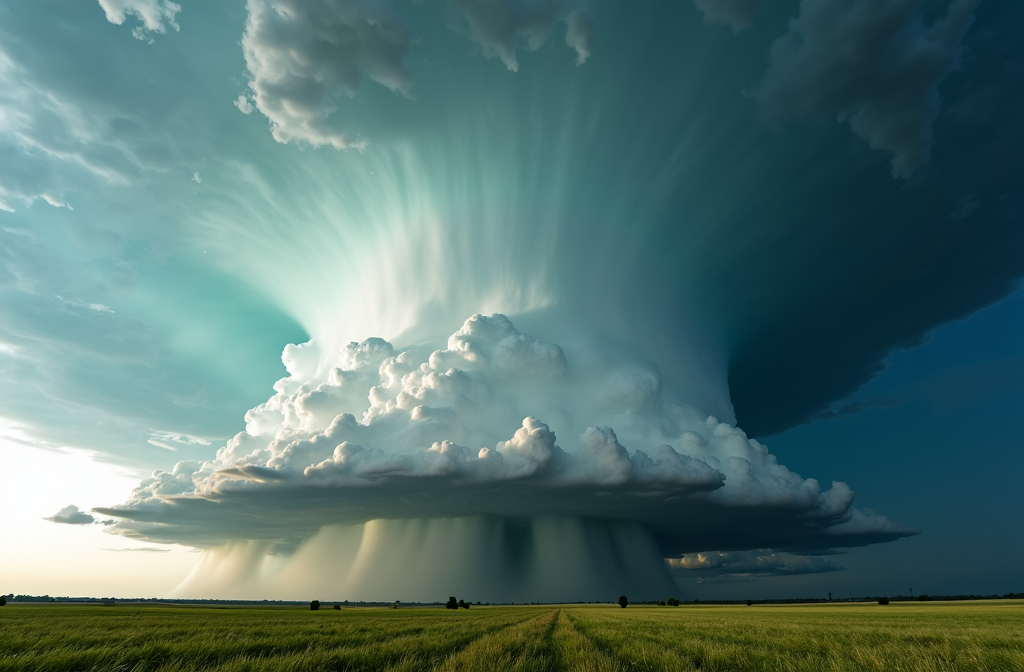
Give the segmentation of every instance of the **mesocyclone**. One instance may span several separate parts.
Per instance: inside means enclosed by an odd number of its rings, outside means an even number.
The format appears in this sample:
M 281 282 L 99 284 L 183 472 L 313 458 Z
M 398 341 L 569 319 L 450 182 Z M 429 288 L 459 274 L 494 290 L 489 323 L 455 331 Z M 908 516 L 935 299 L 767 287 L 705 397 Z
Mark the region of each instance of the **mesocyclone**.
M 611 26 L 577 67 L 568 53 L 538 52 L 533 67 L 475 32 L 514 74 L 452 50 L 448 27 L 421 30 L 431 56 L 410 80 L 402 67 L 366 74 L 400 95 L 386 101 L 365 92 L 337 104 L 362 139 L 328 129 L 328 106 L 287 117 L 296 102 L 264 82 L 269 51 L 253 15 L 269 5 L 254 1 L 244 40 L 254 99 L 279 141 L 357 147 L 363 151 L 312 150 L 267 160 L 239 148 L 216 160 L 189 233 L 222 269 L 245 280 L 302 323 L 312 341 L 284 349 L 287 377 L 276 383 L 274 397 L 246 414 L 246 428 L 206 463 L 183 463 L 144 482 L 125 506 L 100 510 L 120 517 L 120 534 L 211 549 L 186 589 L 213 590 L 203 576 L 234 577 L 231 590 L 253 595 L 273 584 L 331 586 L 343 597 L 383 599 L 389 586 L 423 598 L 434 575 L 488 599 L 589 599 L 630 584 L 642 595 L 661 596 L 670 579 L 661 558 L 697 552 L 772 548 L 805 554 L 894 539 L 914 530 L 853 507 L 853 491 L 841 482 L 827 487 L 788 471 L 758 440 L 816 414 L 878 372 L 887 353 L 1009 291 L 1020 274 L 1019 160 L 984 182 L 969 169 L 992 145 L 965 142 L 956 155 L 935 155 L 928 176 L 909 180 L 897 137 L 879 145 L 863 123 L 800 134 L 773 131 L 758 119 L 787 115 L 775 92 L 801 86 L 798 49 L 789 61 L 766 57 L 774 35 L 760 33 L 758 59 L 744 58 L 733 41 L 713 39 L 678 10 L 637 10 L 611 3 L 594 8 L 594 26 Z M 971 3 L 956 3 L 943 60 L 917 87 L 916 121 L 931 136 L 937 87 L 958 60 Z M 806 115 L 847 116 L 880 105 L 849 76 L 842 103 L 812 102 Z M 985 204 L 986 227 L 963 227 L 949 213 L 968 192 Z M 917 34 L 894 21 L 893 71 Z M 795 21 L 791 43 L 819 44 Z M 897 178 L 887 165 L 902 156 Z M 348 84 L 324 95 L 355 92 Z

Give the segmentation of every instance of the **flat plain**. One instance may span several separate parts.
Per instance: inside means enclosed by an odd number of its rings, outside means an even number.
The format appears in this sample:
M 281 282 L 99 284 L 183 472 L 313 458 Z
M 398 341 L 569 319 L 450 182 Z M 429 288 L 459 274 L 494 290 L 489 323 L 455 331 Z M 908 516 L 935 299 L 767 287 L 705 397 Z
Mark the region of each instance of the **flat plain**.
M 727 606 L 685 605 L 678 607 L 586 605 L 483 607 L 452 611 L 441 608 L 325 608 L 315 612 L 299 607 L 256 607 L 10 604 L 0 609 L 0 670 L 255 670 L 772 670 L 980 670 L 1024 670 L 1024 600 L 978 602 Z

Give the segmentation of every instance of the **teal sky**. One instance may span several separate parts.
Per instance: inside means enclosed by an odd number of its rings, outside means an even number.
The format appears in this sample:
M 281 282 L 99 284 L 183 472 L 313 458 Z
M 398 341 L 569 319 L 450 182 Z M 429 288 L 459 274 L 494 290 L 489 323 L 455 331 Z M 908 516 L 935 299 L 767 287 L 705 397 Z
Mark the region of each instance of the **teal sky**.
M 44 487 L 66 456 L 69 479 L 82 456 L 142 485 L 134 492 L 87 489 L 24 523 L 4 512 L 9 533 L 98 548 L 109 543 L 168 545 L 182 579 L 197 547 L 216 562 L 215 542 L 254 541 L 303 562 L 328 527 L 383 519 L 568 516 L 640 525 L 683 592 L 703 596 L 896 592 L 878 576 L 921 576 L 930 592 L 1019 592 L 1024 555 L 1020 496 L 1024 379 L 1021 316 L 1024 53 L 1017 44 L 1024 13 L 1015 3 L 934 0 L 650 3 L 639 8 L 595 0 L 312 1 L 260 0 L 201 3 L 137 0 L 0 2 L 0 420 L 5 480 Z M 46 592 L 27 552 L 17 556 L 7 592 Z M 540 460 L 517 440 L 527 417 L 543 423 L 543 459 L 517 471 L 515 459 Z M 329 460 L 332 505 L 297 494 Z M 41 520 L 68 504 L 93 513 L 82 528 Z M 365 449 L 378 466 L 346 466 L 334 449 L 344 441 Z M 441 470 L 428 448 L 445 440 L 466 453 Z M 457 506 L 439 493 L 445 484 L 486 484 Z M 606 510 L 578 490 L 608 486 L 624 504 Z M 127 554 L 128 571 L 144 577 L 155 553 Z M 190 519 L 178 496 L 222 504 Z M 500 470 L 469 460 L 482 447 L 505 456 Z M 84 564 L 66 590 L 99 590 Z M 420 486 L 428 501 L 417 511 L 396 504 Z M 669 504 L 625 505 L 643 492 L 659 492 Z M 256 516 L 292 536 L 245 527 Z M 594 565 L 594 586 L 608 585 L 611 570 Z M 167 593 L 175 587 L 139 581 L 132 588 Z M 507 316 L 510 321 L 465 322 L 474 314 Z M 193 580 L 188 589 L 214 594 L 218 587 Z

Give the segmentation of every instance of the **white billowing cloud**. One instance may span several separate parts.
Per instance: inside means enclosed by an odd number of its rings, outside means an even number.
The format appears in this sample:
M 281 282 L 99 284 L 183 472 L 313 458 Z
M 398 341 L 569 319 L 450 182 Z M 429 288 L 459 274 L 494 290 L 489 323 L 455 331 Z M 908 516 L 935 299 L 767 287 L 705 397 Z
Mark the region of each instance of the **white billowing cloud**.
M 666 556 L 709 548 L 816 548 L 859 545 L 913 534 L 913 530 L 852 507 L 853 491 L 841 482 L 827 489 L 782 467 L 765 447 L 738 429 L 670 399 L 654 370 L 607 355 L 574 368 L 562 348 L 519 332 L 504 315 L 472 316 L 438 350 L 398 349 L 379 337 L 349 344 L 331 358 L 312 344 L 286 347 L 283 359 L 291 375 L 275 383 L 276 395 L 246 414 L 247 427 L 206 462 L 184 462 L 143 482 L 124 506 L 96 510 L 120 518 L 115 531 L 143 540 L 215 547 L 228 538 L 275 541 L 309 537 L 328 524 L 359 524 L 378 519 L 445 518 L 468 516 L 582 516 L 640 525 L 656 538 Z
M 191 179 L 199 185 L 202 181 L 199 173 L 198 171 L 193 173 L 193 175 Z
M 730 26 L 734 32 L 738 32 L 750 26 L 755 15 L 762 5 L 763 0 L 694 0 L 697 7 L 704 15 L 707 23 L 722 24 Z
M 929 158 L 932 141 L 932 124 L 941 105 L 937 87 L 959 64 L 963 37 L 973 21 L 976 0 L 952 0 L 943 16 L 927 27 L 919 11 L 923 0 L 802 0 L 797 18 L 791 21 L 789 31 L 772 45 L 770 69 L 753 93 L 763 114 L 769 120 L 835 115 L 842 121 L 848 121 L 853 131 L 872 147 L 892 153 L 892 176 L 906 179 Z
M 522 45 L 529 51 L 536 51 L 546 42 L 554 25 L 563 15 L 563 3 L 559 0 L 450 0 L 454 11 L 468 31 L 469 37 L 481 47 L 486 57 L 499 57 L 509 71 L 518 72 L 519 64 L 516 52 L 517 46 Z M 577 65 L 584 63 L 589 56 L 594 23 L 591 14 L 585 9 L 578 7 L 564 16 L 567 23 L 566 44 L 577 51 Z
M 104 10 L 107 20 L 116 25 L 122 25 L 130 14 L 138 18 L 140 24 L 132 30 L 133 37 L 153 43 L 152 33 L 165 34 L 168 27 L 178 31 L 179 27 L 175 20 L 178 13 L 181 9 L 180 5 L 169 0 L 99 0 L 99 4 Z
M 64 524 L 79 525 L 83 525 L 92 524 L 96 521 L 95 517 L 88 513 L 80 510 L 76 505 L 70 505 L 61 509 L 54 515 L 45 519 L 52 522 Z
M 365 147 L 366 141 L 353 132 L 337 129 L 328 120 L 341 96 L 354 96 L 362 78 L 367 77 L 399 94 L 408 96 L 413 79 L 404 61 L 414 37 L 401 18 L 385 0 L 249 0 L 247 21 L 241 44 L 251 78 L 249 85 L 255 105 L 269 120 L 274 138 L 280 143 L 303 142 L 316 147 L 328 145 L 340 149 Z M 251 110 L 251 104 L 242 96 L 234 103 L 244 114 Z
M 576 65 L 583 65 L 591 55 L 594 26 L 594 20 L 592 15 L 586 8 L 580 8 L 569 13 L 567 19 L 566 44 L 577 52 Z

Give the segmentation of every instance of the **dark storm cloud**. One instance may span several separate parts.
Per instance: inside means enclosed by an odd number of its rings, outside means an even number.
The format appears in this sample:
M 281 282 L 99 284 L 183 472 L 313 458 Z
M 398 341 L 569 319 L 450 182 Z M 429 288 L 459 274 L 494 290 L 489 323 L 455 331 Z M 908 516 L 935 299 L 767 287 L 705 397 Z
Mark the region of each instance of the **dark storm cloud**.
M 956 0 L 948 5 L 946 15 L 927 27 L 920 13 L 923 0 L 804 0 L 787 34 L 777 40 L 771 50 L 771 68 L 754 93 L 763 114 L 772 120 L 818 116 L 828 116 L 848 120 L 854 132 L 868 141 L 871 147 L 893 153 L 892 170 L 894 177 L 908 178 L 928 159 L 932 143 L 932 124 L 939 111 L 938 85 L 959 63 L 964 35 L 974 19 L 975 0 Z
M 884 183 L 884 176 L 851 166 L 844 181 L 830 186 L 828 203 L 808 197 L 761 198 L 757 210 L 777 213 L 784 223 L 775 230 L 753 233 L 763 248 L 775 250 L 779 261 L 750 259 L 763 270 L 759 296 L 773 309 L 737 327 L 730 362 L 730 392 L 740 425 L 754 436 L 773 435 L 824 412 L 835 399 L 843 399 L 882 370 L 890 351 L 917 346 L 938 326 L 965 317 L 1014 291 L 1024 270 L 1024 207 L 1019 186 L 1024 179 L 1024 129 L 1018 121 L 1024 111 L 1022 88 L 1007 83 L 1024 75 L 1024 51 L 1018 43 L 998 38 L 1000 26 L 1023 25 L 1020 5 L 988 4 L 976 9 L 985 28 L 969 33 L 964 44 L 969 55 L 959 72 L 951 74 L 941 89 L 948 111 L 938 113 L 933 126 L 936 142 L 934 156 L 905 185 Z M 854 158 L 848 152 L 822 164 L 823 171 Z M 784 181 L 798 178 L 793 174 L 778 176 Z M 744 308 L 757 314 L 756 303 Z

